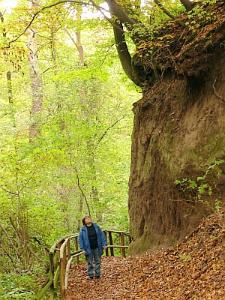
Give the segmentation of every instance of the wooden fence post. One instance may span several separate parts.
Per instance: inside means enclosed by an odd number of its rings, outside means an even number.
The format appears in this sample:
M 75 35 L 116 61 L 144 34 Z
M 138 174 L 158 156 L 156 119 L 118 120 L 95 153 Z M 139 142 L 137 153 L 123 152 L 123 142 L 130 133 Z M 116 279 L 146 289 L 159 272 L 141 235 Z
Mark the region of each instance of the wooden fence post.
M 109 249 L 107 248 L 106 247 L 105 252 L 106 256 L 109 256 Z M 104 231 L 106 241 L 106 243 L 108 239 L 107 236 L 107 231 Z
M 49 255 L 50 266 L 50 270 L 52 278 L 53 280 L 54 276 L 54 253 L 50 252 Z M 53 288 L 54 284 L 53 286 L 53 282 L 52 281 L 51 287 Z
M 113 242 L 112 233 L 113 232 L 109 231 L 109 241 L 110 245 L 113 245 Z M 113 247 L 110 247 L 110 252 L 111 256 L 114 256 L 114 251 Z
M 63 246 L 62 256 L 60 252 L 60 291 L 61 299 L 64 299 L 65 297 L 65 274 L 67 261 L 66 252 L 66 244 L 64 248 Z
M 71 255 L 70 246 L 70 239 L 68 239 L 66 245 L 66 254 L 67 260 L 69 260 Z
M 128 236 L 129 240 L 129 245 L 132 241 L 132 239 L 131 235 Z
M 75 251 L 78 251 L 79 249 L 78 241 L 78 237 L 76 235 L 75 240 Z M 79 256 L 77 256 L 76 259 L 77 260 L 77 264 L 79 264 Z
M 121 245 L 122 246 L 125 246 L 125 242 L 124 235 L 123 233 L 120 233 L 120 237 Z M 124 257 L 126 257 L 125 248 L 123 247 L 121 249 L 121 255 Z
M 57 287 L 58 279 L 57 277 L 59 273 L 60 257 L 60 252 L 58 248 L 56 251 L 55 249 L 54 258 L 54 271 L 55 269 L 54 273 L 53 282 L 54 289 L 58 288 Z

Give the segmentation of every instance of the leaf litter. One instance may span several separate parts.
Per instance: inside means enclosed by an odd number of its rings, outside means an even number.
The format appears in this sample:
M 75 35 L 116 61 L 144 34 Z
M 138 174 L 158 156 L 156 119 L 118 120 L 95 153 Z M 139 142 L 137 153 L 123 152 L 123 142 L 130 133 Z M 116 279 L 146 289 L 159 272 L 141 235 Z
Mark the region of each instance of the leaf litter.
M 212 215 L 203 220 L 197 229 L 182 242 L 175 247 L 160 251 L 148 252 L 140 256 L 131 256 L 125 259 L 120 257 L 102 257 L 102 275 L 101 279 L 87 280 L 86 271 L 86 264 L 74 265 L 70 271 L 67 300 L 96 299 L 94 300 L 127 299 L 144 299 L 148 300 L 160 299 L 164 300 L 168 299 L 219 300 L 225 299 L 225 209 Z

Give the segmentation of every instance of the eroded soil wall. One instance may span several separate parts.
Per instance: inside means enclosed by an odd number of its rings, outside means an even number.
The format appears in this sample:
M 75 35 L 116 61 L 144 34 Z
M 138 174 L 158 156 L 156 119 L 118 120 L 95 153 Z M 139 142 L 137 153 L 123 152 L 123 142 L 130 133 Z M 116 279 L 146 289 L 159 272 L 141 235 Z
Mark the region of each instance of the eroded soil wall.
M 157 81 L 154 86 L 146 90 L 142 99 L 134 104 L 134 127 L 132 139 L 132 153 L 131 172 L 129 186 L 129 211 L 131 232 L 135 240 L 131 246 L 131 252 L 141 252 L 147 249 L 171 245 L 192 231 L 199 223 L 203 216 L 212 211 L 213 205 L 209 205 L 193 199 L 192 195 L 181 192 L 174 183 L 175 179 L 188 178 L 194 179 L 203 173 L 206 166 L 215 160 L 225 158 L 225 67 L 224 50 L 220 50 L 215 56 L 215 60 L 209 62 L 208 71 L 199 75 L 198 78 L 178 77 L 171 75 Z M 213 192 L 212 199 L 225 199 L 225 177 L 223 173 L 218 180 Z

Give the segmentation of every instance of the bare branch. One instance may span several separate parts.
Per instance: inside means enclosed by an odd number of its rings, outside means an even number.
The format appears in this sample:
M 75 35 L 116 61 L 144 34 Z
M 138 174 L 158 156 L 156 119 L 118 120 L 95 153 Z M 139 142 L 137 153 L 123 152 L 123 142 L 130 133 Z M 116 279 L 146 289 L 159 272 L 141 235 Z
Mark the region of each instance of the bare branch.
M 85 201 L 87 207 L 88 213 L 91 217 L 91 212 L 89 204 L 86 196 L 80 183 L 80 180 L 78 171 L 76 167 L 74 167 L 76 174 L 77 180 L 77 184 L 80 191 Z
M 4 187 L 6 186 L 0 184 L 0 189 L 1 189 L 7 193 L 15 196 L 18 196 L 18 192 L 14 192 L 7 189 L 7 187 Z
M 110 8 L 110 11 L 113 16 L 117 18 L 120 22 L 125 24 L 128 25 L 128 24 L 133 25 L 139 23 L 138 21 L 132 18 L 131 19 L 125 9 L 114 0 L 108 0 L 106 1 Z M 92 0 L 91 2 L 93 2 Z
M 44 242 L 42 241 L 35 236 L 31 238 L 34 240 L 37 244 L 38 242 L 38 245 L 43 247 L 47 254 L 48 252 L 49 254 L 49 248 L 50 248 L 46 243 L 42 243 Z
M 112 18 L 107 17 L 105 13 L 104 14 L 105 9 L 97 5 L 96 5 L 94 1 L 90 0 L 94 8 L 95 8 L 100 11 L 100 12 L 103 16 L 110 24 L 114 26 L 115 21 L 114 23 L 113 20 L 110 19 Z
M 159 8 L 169 17 L 174 20 L 176 20 L 176 17 L 172 14 L 171 14 L 169 10 L 165 8 L 159 0 L 154 0 L 154 1 Z M 177 19 L 177 23 L 184 27 L 185 27 L 185 24 L 182 22 L 178 20 Z
M 78 51 L 79 51 L 79 47 L 75 39 L 67 28 L 64 28 L 64 30 L 71 40 L 73 44 L 74 44 Z
M 121 118 L 117 120 L 113 123 L 107 128 L 106 129 L 100 137 L 97 142 L 98 146 L 100 143 L 107 134 L 110 129 L 111 129 L 118 123 L 126 117 L 124 116 L 121 117 Z
M 14 261 L 15 257 L 13 255 L 12 257 L 10 253 L 9 255 L 8 249 L 5 248 L 2 244 L 1 242 L 1 248 L 2 250 L 5 254 L 10 260 L 15 270 L 16 268 L 17 267 L 15 262 Z
M 114 43 L 110 45 L 109 45 L 106 51 L 105 50 L 105 54 L 98 67 L 99 68 L 101 68 L 104 63 L 106 59 L 109 54 L 110 50 L 114 47 L 115 43 Z
M 31 19 L 25 28 L 17 37 L 10 41 L 9 42 L 7 47 L 4 48 L 10 48 L 10 45 L 15 42 L 22 36 L 24 35 L 33 23 L 36 18 L 44 11 L 56 6 L 68 3 L 72 3 L 87 6 L 93 6 L 93 2 L 92 4 L 82 1 L 76 0 L 63 0 L 56 2 L 47 6 L 42 7 L 41 9 L 34 13 L 33 17 Z M 106 10 L 104 8 L 95 4 L 95 7 L 102 11 L 102 10 Z
M 159 0 L 154 0 L 155 4 L 168 16 L 172 19 L 174 20 L 175 18 L 175 16 L 171 14 L 169 10 L 165 8 Z
M 0 226 L 3 232 L 4 232 L 4 236 L 6 237 L 9 242 L 11 246 L 14 250 L 17 256 L 17 258 L 21 260 L 20 256 L 18 254 L 18 250 L 16 246 L 15 247 L 15 243 L 12 239 L 8 234 L 8 233 L 1 223 L 0 222 Z

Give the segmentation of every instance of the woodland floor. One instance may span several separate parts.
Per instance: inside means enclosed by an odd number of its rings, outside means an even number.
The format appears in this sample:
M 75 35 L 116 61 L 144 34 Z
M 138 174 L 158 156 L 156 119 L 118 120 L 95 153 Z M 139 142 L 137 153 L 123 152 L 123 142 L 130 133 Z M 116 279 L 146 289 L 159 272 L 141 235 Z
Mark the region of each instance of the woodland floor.
M 183 242 L 176 247 L 167 250 L 151 253 L 147 253 L 138 257 L 130 257 L 126 259 L 118 257 L 103 257 L 102 262 L 102 278 L 99 280 L 88 281 L 86 275 L 86 265 L 82 264 L 78 266 L 74 265 L 70 272 L 69 287 L 67 296 L 67 300 L 90 299 L 98 300 L 103 299 L 185 299 L 197 299 L 199 300 L 212 299 L 218 300 L 225 299 L 225 209 L 219 213 L 215 214 L 204 220 L 200 226 Z

